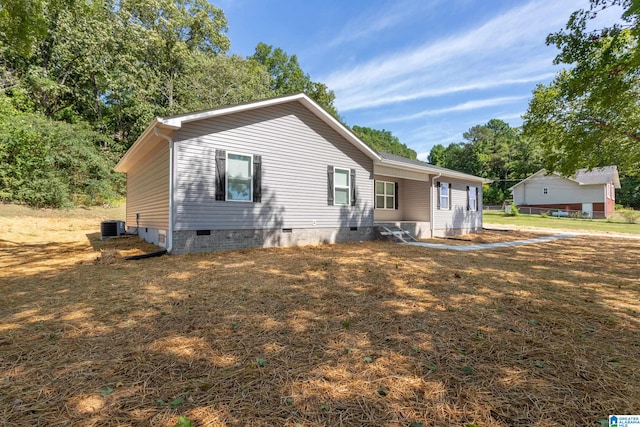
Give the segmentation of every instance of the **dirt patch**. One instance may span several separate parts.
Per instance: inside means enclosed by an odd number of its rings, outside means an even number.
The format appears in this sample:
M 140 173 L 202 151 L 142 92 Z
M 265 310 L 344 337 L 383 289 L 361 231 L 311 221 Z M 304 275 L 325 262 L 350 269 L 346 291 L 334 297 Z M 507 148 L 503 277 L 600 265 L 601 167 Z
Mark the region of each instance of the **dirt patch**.
M 174 426 L 183 415 L 198 425 L 218 426 L 325 425 L 479 425 L 508 426 L 597 425 L 610 414 L 634 414 L 640 406 L 640 363 L 638 341 L 640 330 L 640 240 L 582 236 L 546 243 L 462 254 L 383 242 L 250 250 L 155 258 L 134 262 L 94 263 L 101 250 L 89 245 L 85 236 L 81 241 L 43 245 L 16 245 L 0 271 L 0 425 L 137 425 Z M 63 253 L 53 266 L 45 263 L 54 253 Z
M 465 245 L 509 242 L 532 239 L 539 237 L 552 235 L 553 233 L 512 229 L 484 229 L 476 233 L 472 233 L 459 236 L 427 239 L 420 239 L 420 242 L 453 245 Z

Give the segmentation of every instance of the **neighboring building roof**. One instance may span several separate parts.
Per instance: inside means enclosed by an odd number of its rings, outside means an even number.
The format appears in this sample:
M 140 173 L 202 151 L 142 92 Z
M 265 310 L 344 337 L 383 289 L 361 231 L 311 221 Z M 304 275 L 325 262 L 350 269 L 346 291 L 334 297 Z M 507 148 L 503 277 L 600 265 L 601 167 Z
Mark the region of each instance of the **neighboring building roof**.
M 557 172 L 547 173 L 546 169 L 542 169 L 509 188 L 511 190 L 540 175 L 554 175 L 574 182 L 580 185 L 598 185 L 602 184 L 613 183 L 615 188 L 621 188 L 617 167 L 614 165 L 599 168 L 595 168 L 589 171 L 587 168 L 580 169 L 571 177 L 563 176 Z
M 579 169 L 573 178 L 582 185 L 602 184 L 613 183 L 616 189 L 621 187 L 617 167 L 618 166 L 612 165 L 599 168 L 595 168 L 589 171 L 587 168 Z
M 413 170 L 430 174 L 437 174 L 486 183 L 491 181 L 483 178 L 436 166 L 421 161 L 408 159 L 388 153 L 379 153 L 371 148 L 360 139 L 350 130 L 304 93 L 295 94 L 277 97 L 230 106 L 172 116 L 163 118 L 157 116 L 115 166 L 114 171 L 127 173 L 139 159 L 153 152 L 159 137 L 155 138 L 156 144 L 152 143 L 157 132 L 162 129 L 172 131 L 179 129 L 186 123 L 277 105 L 293 102 L 299 102 L 320 119 L 357 148 L 374 161 L 374 163 L 399 168 Z
M 380 163 L 386 165 L 391 165 L 409 167 L 412 169 L 426 172 L 430 174 L 441 174 L 446 176 L 453 177 L 475 181 L 480 181 L 484 183 L 490 183 L 492 180 L 441 167 L 437 166 L 418 160 L 413 160 L 389 153 L 381 152 L 377 152 L 382 158 Z

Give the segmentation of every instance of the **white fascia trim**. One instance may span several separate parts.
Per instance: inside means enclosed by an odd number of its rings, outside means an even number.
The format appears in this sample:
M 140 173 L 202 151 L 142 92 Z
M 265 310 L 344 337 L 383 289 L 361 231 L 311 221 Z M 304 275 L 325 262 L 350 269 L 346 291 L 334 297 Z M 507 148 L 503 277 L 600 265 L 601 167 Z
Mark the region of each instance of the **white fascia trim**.
M 274 98 L 229 107 L 206 111 L 165 119 L 159 119 L 164 126 L 174 129 L 178 129 L 185 123 L 241 112 L 297 101 L 302 104 L 333 129 L 373 160 L 378 160 L 382 158 L 367 145 L 363 142 L 341 123 L 328 113 L 313 100 L 303 93 L 299 93 L 293 95 Z
M 430 168 L 427 166 L 413 165 L 401 162 L 391 160 L 383 159 L 376 164 L 392 167 L 399 169 L 410 170 L 420 172 L 427 174 L 437 174 L 442 176 L 461 179 L 476 182 L 489 183 L 494 181 L 484 178 L 451 170 L 443 170 L 434 168 Z
M 129 158 L 135 155 L 135 154 L 143 144 L 147 140 L 149 136 L 154 135 L 154 128 L 160 123 L 160 119 L 157 116 L 152 122 L 143 132 L 118 162 L 114 168 L 114 171 L 126 173 L 125 165 Z

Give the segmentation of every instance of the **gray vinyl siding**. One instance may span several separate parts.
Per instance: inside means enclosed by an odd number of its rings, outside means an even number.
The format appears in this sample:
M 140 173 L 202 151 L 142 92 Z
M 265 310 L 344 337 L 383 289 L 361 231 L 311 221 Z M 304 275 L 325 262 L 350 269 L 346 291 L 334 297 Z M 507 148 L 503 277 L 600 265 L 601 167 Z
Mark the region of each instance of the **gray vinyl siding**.
M 436 207 L 434 211 L 434 235 L 456 234 L 462 232 L 479 229 L 482 227 L 482 184 L 477 182 L 471 182 L 442 177 L 436 181 L 443 183 L 449 183 L 451 186 L 451 209 L 437 207 L 439 193 L 437 188 L 434 188 L 432 201 Z M 467 211 L 467 186 L 473 186 L 478 187 L 478 211 Z
M 373 226 L 373 161 L 299 103 L 288 103 L 184 124 L 174 135 L 176 155 L 175 202 L 175 230 L 296 228 Z M 229 152 L 262 156 L 262 203 L 215 201 L 215 153 L 217 149 Z M 357 206 L 327 206 L 327 168 L 330 164 L 336 168 L 356 169 Z
M 375 209 L 375 221 L 429 221 L 429 182 L 424 180 L 420 181 L 409 179 L 397 178 L 381 175 L 375 175 L 375 181 L 398 182 L 398 209 Z
M 404 207 L 406 198 L 404 194 L 405 180 L 401 178 L 396 178 L 380 175 L 375 175 L 375 181 L 381 181 L 398 183 L 398 193 L 396 196 L 398 199 L 398 209 L 375 209 L 374 216 L 376 221 L 400 221 L 404 220 Z M 372 203 L 375 208 L 375 196 Z M 375 194 L 375 187 L 374 192 Z
M 404 193 L 405 207 L 405 221 L 430 221 L 430 208 L 429 197 L 430 193 L 429 182 L 409 180 L 405 180 L 405 189 Z
M 584 203 L 603 202 L 605 198 L 603 190 L 605 184 L 595 185 L 588 185 L 582 186 L 575 182 L 555 175 L 541 175 L 528 180 L 515 188 L 513 191 L 514 202 L 518 205 L 546 205 L 567 203 Z M 544 195 L 544 188 L 548 188 L 548 194 Z
M 156 148 L 138 164 L 127 173 L 126 226 L 131 227 L 136 227 L 136 213 L 140 213 L 139 226 L 167 230 L 169 222 L 169 150 L 167 141 L 158 142 Z

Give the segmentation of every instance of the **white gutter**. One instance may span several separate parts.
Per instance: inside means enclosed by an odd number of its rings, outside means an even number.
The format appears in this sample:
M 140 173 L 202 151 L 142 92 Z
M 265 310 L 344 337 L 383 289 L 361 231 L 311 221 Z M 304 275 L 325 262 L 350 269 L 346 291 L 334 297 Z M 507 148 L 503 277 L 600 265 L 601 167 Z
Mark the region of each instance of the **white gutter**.
M 174 151 L 174 142 L 172 138 L 167 135 L 163 134 L 159 132 L 157 127 L 154 126 L 153 128 L 155 135 L 167 141 L 169 145 L 169 168 L 170 172 L 169 183 L 169 215 L 167 235 L 167 245 L 166 249 L 168 254 L 172 251 L 173 239 L 173 211 L 174 199 L 173 195 L 174 179 L 174 167 L 173 163 Z
M 433 197 L 431 197 L 430 206 L 431 210 L 430 215 L 430 224 L 431 238 L 435 237 L 434 236 L 434 226 L 435 206 L 434 202 Z M 442 176 L 442 173 L 438 173 L 438 175 L 434 175 L 431 180 L 431 196 L 433 196 L 434 192 L 434 181 Z M 438 197 L 438 195 L 435 196 Z

